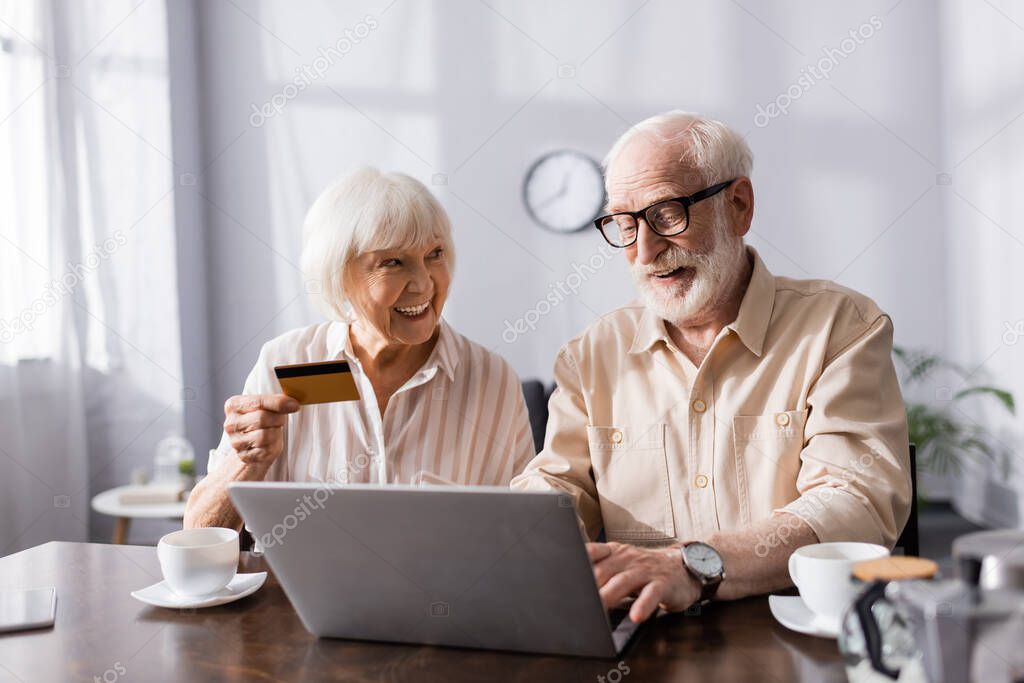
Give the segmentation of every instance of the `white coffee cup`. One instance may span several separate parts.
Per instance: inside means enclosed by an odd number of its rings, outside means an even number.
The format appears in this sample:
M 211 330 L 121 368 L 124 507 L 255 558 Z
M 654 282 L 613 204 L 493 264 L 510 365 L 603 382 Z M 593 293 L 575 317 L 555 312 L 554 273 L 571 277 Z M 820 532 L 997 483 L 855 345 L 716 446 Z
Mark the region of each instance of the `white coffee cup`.
M 857 562 L 889 556 L 889 550 L 880 545 L 858 542 L 833 542 L 808 545 L 799 548 L 790 555 L 788 564 L 790 576 L 805 604 L 829 627 L 837 628 L 841 616 L 857 595 L 857 588 L 851 579 L 852 568 Z
M 164 536 L 158 541 L 157 552 L 163 576 L 168 586 L 177 594 L 187 597 L 196 597 L 216 592 L 226 586 L 236 574 L 239 557 L 239 537 L 236 529 L 209 527 L 175 531 Z

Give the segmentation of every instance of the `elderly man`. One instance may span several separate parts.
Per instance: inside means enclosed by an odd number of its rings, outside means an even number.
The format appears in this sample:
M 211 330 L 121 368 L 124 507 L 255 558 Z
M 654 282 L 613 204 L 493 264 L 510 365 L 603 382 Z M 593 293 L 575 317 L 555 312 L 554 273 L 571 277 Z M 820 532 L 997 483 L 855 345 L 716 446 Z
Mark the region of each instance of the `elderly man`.
M 787 558 L 797 546 L 820 542 L 853 540 L 893 545 L 906 520 L 911 498 L 906 417 L 891 357 L 893 327 L 889 318 L 869 298 L 828 281 L 791 279 L 770 274 L 754 249 L 743 245 L 754 212 L 750 151 L 740 136 L 720 122 L 684 112 L 669 112 L 637 124 L 617 141 L 605 160 L 608 214 L 595 221 L 608 243 L 623 250 L 640 293 L 640 301 L 606 315 L 562 348 L 555 363 L 556 382 L 544 449 L 511 484 L 518 489 L 565 491 L 574 497 L 580 521 L 591 541 L 603 530 L 608 542 L 587 544 L 603 600 L 609 607 L 635 595 L 629 616 L 644 621 L 659 607 L 676 611 L 713 598 L 732 599 L 788 586 Z

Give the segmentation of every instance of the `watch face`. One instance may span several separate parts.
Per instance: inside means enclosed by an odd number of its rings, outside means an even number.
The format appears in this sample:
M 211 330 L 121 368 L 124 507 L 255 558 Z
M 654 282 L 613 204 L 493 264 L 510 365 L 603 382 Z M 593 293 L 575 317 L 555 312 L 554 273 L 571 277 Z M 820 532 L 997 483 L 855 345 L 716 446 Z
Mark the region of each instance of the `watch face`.
M 696 572 L 702 576 L 711 577 L 720 575 L 723 571 L 723 565 L 721 557 L 711 546 L 699 542 L 695 542 L 687 545 L 684 549 L 687 565 Z
M 546 229 L 562 233 L 572 232 L 588 227 L 603 208 L 605 197 L 602 172 L 597 162 L 581 153 L 569 150 L 551 152 L 538 160 L 528 171 L 523 186 L 523 199 L 527 210 L 532 219 Z

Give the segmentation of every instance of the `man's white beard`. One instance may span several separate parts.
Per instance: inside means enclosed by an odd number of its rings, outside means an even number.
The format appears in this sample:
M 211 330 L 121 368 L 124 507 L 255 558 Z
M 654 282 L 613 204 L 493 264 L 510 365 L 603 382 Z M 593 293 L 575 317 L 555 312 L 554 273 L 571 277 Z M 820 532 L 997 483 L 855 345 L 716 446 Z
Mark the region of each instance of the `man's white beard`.
M 716 217 L 714 228 L 715 240 L 711 250 L 706 253 L 690 251 L 671 243 L 654 263 L 646 266 L 634 263 L 631 272 L 643 301 L 659 317 L 674 324 L 680 325 L 709 310 L 729 296 L 731 287 L 742 272 L 744 260 L 746 256 L 742 240 L 729 232 L 724 221 Z M 680 267 L 688 267 L 694 269 L 694 275 L 688 284 L 682 283 L 674 287 L 660 287 L 651 273 L 670 271 Z

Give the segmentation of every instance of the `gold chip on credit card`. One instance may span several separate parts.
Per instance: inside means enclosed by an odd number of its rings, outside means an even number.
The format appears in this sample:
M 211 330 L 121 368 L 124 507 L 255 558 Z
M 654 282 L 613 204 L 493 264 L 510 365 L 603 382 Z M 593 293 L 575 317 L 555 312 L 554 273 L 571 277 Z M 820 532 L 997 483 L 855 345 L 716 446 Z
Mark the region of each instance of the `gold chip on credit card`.
M 273 369 L 285 394 L 295 399 L 302 405 L 358 400 L 359 394 L 349 364 L 343 361 L 326 361 L 277 366 Z

